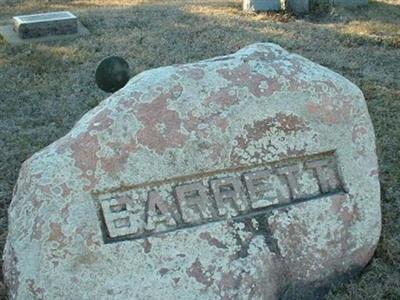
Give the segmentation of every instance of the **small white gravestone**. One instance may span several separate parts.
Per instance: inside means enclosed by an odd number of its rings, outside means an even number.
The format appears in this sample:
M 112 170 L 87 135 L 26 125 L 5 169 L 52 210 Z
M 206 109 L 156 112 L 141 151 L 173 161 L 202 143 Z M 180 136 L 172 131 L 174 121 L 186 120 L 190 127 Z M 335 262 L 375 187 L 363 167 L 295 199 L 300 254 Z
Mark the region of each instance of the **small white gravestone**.
M 58 12 L 54 12 L 37 14 L 16 16 L 12 18 L 13 25 L 0 26 L 0 33 L 10 44 L 15 44 L 47 41 L 57 39 L 63 39 L 72 38 L 84 35 L 88 35 L 89 31 L 80 23 L 75 15 L 67 11 L 62 11 Z
M 73 34 L 78 32 L 78 24 L 77 17 L 71 13 L 67 11 L 63 11 L 61 12 L 55 12 L 39 14 L 17 16 L 13 17 L 14 25 L 14 30 L 18 33 L 21 38 L 33 38 L 51 35 Z
M 262 11 L 277 11 L 281 9 L 281 5 L 280 0 L 243 0 L 243 9 L 246 11 L 255 11 L 253 12 Z

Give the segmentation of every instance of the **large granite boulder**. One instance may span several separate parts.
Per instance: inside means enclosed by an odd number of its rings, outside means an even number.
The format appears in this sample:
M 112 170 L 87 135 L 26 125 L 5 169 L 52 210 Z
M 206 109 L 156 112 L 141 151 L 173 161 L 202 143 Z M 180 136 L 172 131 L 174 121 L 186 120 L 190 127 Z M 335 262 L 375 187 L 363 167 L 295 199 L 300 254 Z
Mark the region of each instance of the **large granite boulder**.
M 4 258 L 4 273 L 11 299 L 294 299 L 321 297 L 331 283 L 344 280 L 362 269 L 370 259 L 378 242 L 381 225 L 379 180 L 373 128 L 362 93 L 356 86 L 341 76 L 300 56 L 289 53 L 275 44 L 250 45 L 234 54 L 190 64 L 165 67 L 143 72 L 131 80 L 126 87 L 114 94 L 84 116 L 68 134 L 34 155 L 23 164 L 9 211 L 9 231 Z

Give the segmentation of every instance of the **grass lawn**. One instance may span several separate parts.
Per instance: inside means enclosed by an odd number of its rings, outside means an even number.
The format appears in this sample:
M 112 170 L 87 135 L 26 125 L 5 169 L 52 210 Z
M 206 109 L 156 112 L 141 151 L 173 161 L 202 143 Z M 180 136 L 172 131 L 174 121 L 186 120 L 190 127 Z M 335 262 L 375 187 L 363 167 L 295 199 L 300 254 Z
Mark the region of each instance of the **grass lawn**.
M 3 248 L 7 232 L 6 212 L 21 163 L 35 152 L 67 133 L 79 118 L 105 98 L 107 94 L 99 90 L 94 83 L 94 73 L 97 63 L 106 56 L 116 54 L 126 58 L 135 73 L 159 66 L 190 62 L 234 52 L 244 46 L 259 41 L 274 42 L 291 51 L 302 55 L 343 75 L 358 85 L 364 93 L 375 128 L 377 139 L 377 147 L 381 173 L 383 220 L 383 230 L 381 240 L 373 259 L 361 276 L 349 284 L 335 288 L 329 295 L 328 299 L 400 299 L 400 0 L 390 0 L 370 1 L 369 7 L 355 9 L 334 9 L 327 7 L 316 7 L 313 13 L 301 19 L 282 14 L 248 14 L 241 12 L 241 0 L 166 0 L 162 1 L 134 0 L 83 0 L 79 1 L 0 0 L 0 24 L 6 24 L 13 15 L 54 10 L 71 10 L 91 32 L 90 36 L 74 40 L 40 44 L 12 46 L 0 39 L 0 256 Z

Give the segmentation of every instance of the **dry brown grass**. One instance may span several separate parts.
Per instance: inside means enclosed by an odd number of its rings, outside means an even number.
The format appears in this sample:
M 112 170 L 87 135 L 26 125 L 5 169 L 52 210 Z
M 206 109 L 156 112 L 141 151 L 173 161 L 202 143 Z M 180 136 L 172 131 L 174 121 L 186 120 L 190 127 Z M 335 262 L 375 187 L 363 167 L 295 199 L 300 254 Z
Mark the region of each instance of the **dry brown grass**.
M 362 275 L 353 282 L 332 291 L 329 297 L 333 299 L 400 299 L 400 165 L 400 50 L 399 39 L 400 17 L 400 0 L 372 1 L 368 7 L 348 10 L 327 8 L 321 9 L 300 20 L 284 13 L 248 14 L 241 12 L 241 0 L 178 0 L 166 1 L 114 0 L 76 1 L 0 0 L 0 23 L 7 23 L 12 15 L 34 12 L 68 9 L 75 13 L 91 32 L 91 36 L 71 41 L 64 41 L 29 45 L 11 46 L 0 40 L 0 159 L 0 250 L 5 242 L 7 224 L 6 211 L 21 163 L 32 154 L 65 134 L 83 114 L 107 96 L 96 87 L 94 81 L 94 70 L 99 60 L 110 54 L 121 55 L 129 61 L 135 73 L 158 66 L 190 62 L 219 55 L 231 53 L 246 45 L 259 41 L 275 42 L 288 49 L 339 72 L 357 84 L 364 92 L 376 131 L 379 161 L 381 170 L 383 221 L 382 238 L 373 260 Z

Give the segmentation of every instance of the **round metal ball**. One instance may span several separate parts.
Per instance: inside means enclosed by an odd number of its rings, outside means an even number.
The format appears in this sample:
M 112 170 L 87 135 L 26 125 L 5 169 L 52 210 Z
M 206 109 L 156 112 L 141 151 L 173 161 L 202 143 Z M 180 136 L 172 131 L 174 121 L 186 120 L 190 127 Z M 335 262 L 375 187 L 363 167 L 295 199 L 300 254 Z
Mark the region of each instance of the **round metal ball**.
M 129 81 L 130 77 L 129 65 L 122 57 L 116 56 L 111 56 L 102 60 L 97 67 L 95 75 L 95 78 L 97 86 L 104 91 L 113 93 L 124 87 L 127 82 Z

